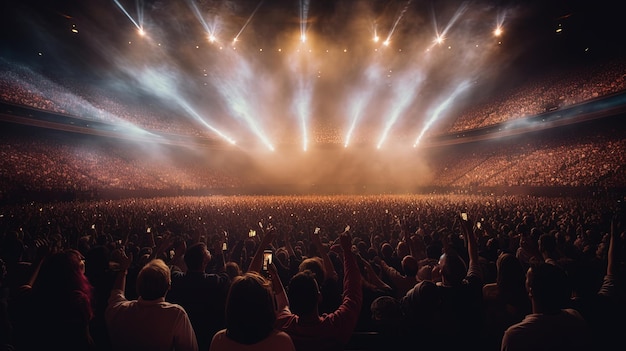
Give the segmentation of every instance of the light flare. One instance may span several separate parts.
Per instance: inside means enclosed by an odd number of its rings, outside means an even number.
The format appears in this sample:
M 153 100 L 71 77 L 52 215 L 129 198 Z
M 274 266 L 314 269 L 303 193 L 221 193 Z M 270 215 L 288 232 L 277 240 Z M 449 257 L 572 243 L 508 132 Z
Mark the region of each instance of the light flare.
M 462 93 L 470 86 L 469 80 L 465 80 L 459 84 L 445 100 L 435 107 L 426 122 L 423 128 L 420 132 L 413 145 L 414 148 L 417 147 L 424 135 L 431 127 L 436 121 L 440 119 L 442 114 L 451 107 L 455 99 Z

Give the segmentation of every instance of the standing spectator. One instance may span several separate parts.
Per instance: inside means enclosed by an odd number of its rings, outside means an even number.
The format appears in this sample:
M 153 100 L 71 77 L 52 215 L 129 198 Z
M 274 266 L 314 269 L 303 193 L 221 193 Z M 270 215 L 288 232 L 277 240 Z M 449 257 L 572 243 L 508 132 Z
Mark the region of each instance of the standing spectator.
M 276 317 L 272 290 L 268 281 L 257 272 L 248 272 L 235 278 L 230 288 L 226 304 L 226 328 L 216 333 L 211 342 L 209 351 L 253 351 L 258 350 L 295 351 L 295 347 L 289 335 L 274 328 Z
M 174 350 L 197 351 L 198 347 L 193 328 L 185 311 L 180 305 L 172 304 L 165 301 L 165 297 L 171 285 L 171 272 L 167 265 L 160 259 L 153 259 L 143 266 L 137 277 L 137 291 L 139 295 L 138 300 L 128 301 L 124 295 L 126 275 L 132 259 L 122 251 L 119 257 L 120 261 L 120 269 L 112 290 L 105 316 L 111 339 L 112 349 L 117 350 L 132 350 L 169 351 Z
M 361 307 L 362 298 L 361 275 L 354 255 L 351 251 L 351 237 L 347 231 L 340 235 L 344 266 L 344 295 L 342 303 L 335 312 L 319 315 L 320 290 L 314 275 L 307 271 L 297 273 L 289 282 L 287 299 L 284 300 L 284 306 L 279 306 L 279 311 L 277 319 L 277 326 L 291 336 L 298 351 L 311 350 L 341 350 L 349 341 L 356 326 Z
M 501 253 L 496 260 L 497 275 L 495 283 L 485 284 L 483 288 L 483 293 L 485 304 L 485 338 L 485 342 L 490 350 L 499 350 L 504 332 L 510 326 L 523 320 L 525 316 L 531 313 L 531 304 L 525 286 L 526 274 L 521 264 L 515 255 L 510 253 Z
M 223 255 L 212 256 L 204 242 L 198 242 L 188 247 L 185 252 L 183 258 L 188 271 L 184 272 L 176 269 L 172 270 L 172 286 L 165 300 L 169 302 L 181 305 L 187 313 L 194 329 L 200 350 L 207 350 L 215 333 L 225 327 L 224 307 L 230 283 L 230 276 L 226 273 Z M 219 270 L 214 273 L 206 273 L 207 265 L 213 260 L 218 261 L 215 265 Z M 216 252 L 221 253 L 221 242 L 218 242 L 219 247 Z
M 15 313 L 15 345 L 17 350 L 40 350 L 44 349 L 85 351 L 94 349 L 94 344 L 89 331 L 89 323 L 93 317 L 92 302 L 93 298 L 92 287 L 84 273 L 84 258 L 77 250 L 65 250 L 39 259 L 30 282 L 21 287 L 21 294 L 12 302 L 16 303 L 17 313 Z
M 501 346 L 501 351 L 526 350 L 591 350 L 589 327 L 578 311 L 565 308 L 570 295 L 567 276 L 564 270 L 552 264 L 546 263 L 541 263 L 528 269 L 526 281 L 526 287 L 532 303 L 532 314 L 527 315 L 522 321 L 510 327 L 505 331 Z
M 478 256 L 477 239 L 472 227 L 472 222 L 470 218 L 460 221 L 468 257 L 468 262 L 466 263 L 459 252 L 461 243 L 446 248 L 439 261 L 439 265 L 434 269 L 440 271 L 441 281 L 437 283 L 437 289 L 438 299 L 430 296 L 424 298 L 429 301 L 435 300 L 439 301 L 439 322 L 437 338 L 437 349 L 442 350 L 456 350 L 460 348 L 477 349 L 481 342 L 483 323 L 483 297 L 482 292 L 484 281 Z M 422 300 L 421 293 L 431 292 L 427 289 L 413 289 L 413 299 Z

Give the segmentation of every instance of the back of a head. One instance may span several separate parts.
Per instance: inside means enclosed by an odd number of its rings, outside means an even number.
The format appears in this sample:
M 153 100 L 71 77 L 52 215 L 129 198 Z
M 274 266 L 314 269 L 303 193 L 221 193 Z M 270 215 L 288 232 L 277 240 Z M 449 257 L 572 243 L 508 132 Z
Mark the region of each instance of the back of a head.
M 382 246 L 381 249 L 381 253 L 384 259 L 385 258 L 391 258 L 393 254 L 393 248 L 389 243 L 385 242 Z
M 75 250 L 67 250 L 67 251 L 55 253 L 45 258 L 33 286 L 36 292 L 41 292 L 45 296 L 64 294 L 74 290 L 79 290 L 89 294 L 92 288 L 83 273 L 84 267 L 81 263 L 81 254 Z
M 232 261 L 228 261 L 225 265 L 225 269 L 230 278 L 233 279 L 238 276 L 242 275 L 242 272 L 240 267 L 237 262 Z
M 571 290 L 566 272 L 561 268 L 551 264 L 545 263 L 541 263 L 530 268 L 527 273 L 527 289 L 529 290 L 531 298 L 541 310 L 540 312 L 554 312 L 565 307 L 571 294 Z
M 552 253 L 556 251 L 557 244 L 556 242 L 556 238 L 552 235 L 547 233 L 545 234 L 541 234 L 538 240 L 539 248 L 542 252 Z
M 417 275 L 419 267 L 418 261 L 412 256 L 408 255 L 403 258 L 401 262 L 402 268 L 404 272 L 407 277 L 413 277 Z
M 511 295 L 526 294 L 524 286 L 525 282 L 526 273 L 521 263 L 517 257 L 510 253 L 503 253 L 498 258 L 496 262 L 497 274 L 496 282 L 501 293 L 511 296 Z
M 202 242 L 198 242 L 188 247 L 185 252 L 184 257 L 184 261 L 189 271 L 194 271 L 203 270 L 204 268 L 206 253 L 206 244 Z
M 465 262 L 459 254 L 454 250 L 448 250 L 440 259 L 441 270 L 442 280 L 444 284 L 450 286 L 460 285 L 467 274 L 467 266 Z
M 304 272 L 302 271 L 308 270 L 315 274 L 315 278 L 320 286 L 325 280 L 325 274 L 323 260 L 319 257 L 310 257 L 302 261 L 299 266 L 299 272 Z
M 272 292 L 266 279 L 257 273 L 253 272 L 248 272 L 240 276 L 236 277 L 230 287 L 227 299 L 225 312 L 226 316 L 226 324 L 227 336 L 231 339 L 239 343 L 248 345 L 256 343 L 264 339 L 270 334 L 274 327 L 275 317 Z
M 143 266 L 143 267 L 138 274 L 136 285 L 138 295 L 145 300 L 155 300 L 164 297 L 169 289 L 171 284 L 170 269 L 161 259 L 153 259 Z
M 317 312 L 317 308 L 319 296 L 319 288 L 314 275 L 311 271 L 307 270 L 295 274 L 291 279 L 288 286 L 287 292 L 290 308 L 293 313 L 299 316 L 307 316 Z

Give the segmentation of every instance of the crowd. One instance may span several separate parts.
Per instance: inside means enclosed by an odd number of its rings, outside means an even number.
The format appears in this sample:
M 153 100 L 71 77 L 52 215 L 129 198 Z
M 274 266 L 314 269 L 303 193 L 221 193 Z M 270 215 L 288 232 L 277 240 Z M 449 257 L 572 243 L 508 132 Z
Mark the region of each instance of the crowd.
M 59 139 L 6 136 L 0 143 L 0 198 L 9 198 L 11 194 L 35 193 L 48 191 L 96 193 L 108 190 L 164 192 L 245 189 L 263 181 L 263 172 L 255 171 L 254 164 L 246 165 L 245 156 L 237 153 L 215 157 L 200 155 L 192 158 L 187 151 L 175 147 L 163 146 L 161 150 L 145 148 L 131 143 L 107 142 L 100 144 L 76 140 L 72 138 Z M 557 130 L 530 138 L 498 141 L 498 147 L 494 148 L 491 142 L 477 143 L 433 150 L 415 156 L 416 170 L 421 163 L 428 168 L 428 172 L 415 172 L 414 178 L 424 185 L 449 188 L 488 187 L 579 187 L 620 188 L 626 184 L 626 159 L 626 136 L 620 127 L 593 127 L 588 125 L 572 133 Z M 369 182 L 392 186 L 389 172 L 371 172 L 368 165 L 352 164 L 346 159 L 346 166 L 362 168 L 365 174 L 376 174 L 377 178 L 370 177 Z M 318 179 L 319 184 L 332 183 L 333 179 Z M 298 179 L 294 179 L 291 185 L 298 185 Z M 234 162 L 222 162 L 226 157 Z
M 596 186 L 610 188 L 623 186 L 626 176 L 623 167 L 625 163 L 626 140 L 622 132 L 618 130 L 603 129 L 602 132 L 594 131 L 587 125 L 588 132 L 579 133 L 555 132 L 540 136 L 533 136 L 531 141 L 525 140 L 510 142 L 500 141 L 496 149 L 490 142 L 446 152 L 438 153 L 433 162 L 434 184 L 440 186 L 465 187 L 476 186 L 499 187 L 497 186 L 566 187 Z
M 2 171 L 3 192 L 15 189 L 21 191 L 74 191 L 83 192 L 110 189 L 135 190 L 142 189 L 158 190 L 171 189 L 220 189 L 240 186 L 242 182 L 236 174 L 210 165 L 206 160 L 197 162 L 185 161 L 183 157 L 169 157 L 167 151 L 159 151 L 154 145 L 150 151 L 145 150 L 139 145 L 133 145 L 111 142 L 99 145 L 90 141 L 87 146 L 81 143 L 43 138 L 33 138 L 23 139 L 7 136 L 0 145 L 0 167 Z
M 0 331 L 0 342 L 6 350 L 26 350 L 46 348 L 80 350 L 234 350 L 386 349 L 409 345 L 426 349 L 451 350 L 460 347 L 485 350 L 604 349 L 616 344 L 624 327 L 624 280 L 626 211 L 621 197 L 562 198 L 525 196 L 432 195 L 379 195 L 375 196 L 248 196 L 178 197 L 42 204 L 34 203 L 2 207 L 0 215 L 0 256 L 3 264 Z
M 609 61 L 599 64 L 565 70 L 560 69 L 548 74 L 534 75 L 528 76 L 525 83 L 517 85 L 514 88 L 502 91 L 494 95 L 490 95 L 488 101 L 470 108 L 466 111 L 462 111 L 457 118 L 453 119 L 448 128 L 438 132 L 441 133 L 453 133 L 492 125 L 521 118 L 533 116 L 555 109 L 565 108 L 581 102 L 623 91 L 626 87 L 626 62 L 623 58 Z
M 131 123 L 147 130 L 192 136 L 214 138 L 212 134 L 186 118 L 180 118 L 180 112 L 149 97 L 132 100 L 131 94 L 117 92 L 113 89 L 107 90 L 104 82 L 90 84 L 61 77 L 59 82 L 46 78 L 27 68 L 0 61 L 0 99 L 7 102 L 93 120 L 111 123 Z M 606 61 L 568 68 L 560 67 L 552 72 L 538 75 L 528 75 L 522 82 L 509 89 L 504 89 L 489 95 L 489 99 L 480 103 L 461 107 L 456 116 L 452 116 L 430 130 L 427 137 L 455 133 L 537 115 L 551 110 L 563 108 L 579 103 L 623 91 L 626 87 L 626 60 L 622 57 Z M 323 144 L 345 144 L 347 131 L 344 126 L 321 118 L 311 118 L 311 141 Z M 380 139 L 380 128 L 377 123 L 367 123 L 353 132 L 350 143 L 371 143 Z M 397 140 L 412 142 L 415 136 L 397 127 L 393 134 Z M 293 132 L 276 135 L 278 143 L 299 144 L 299 140 L 294 139 Z

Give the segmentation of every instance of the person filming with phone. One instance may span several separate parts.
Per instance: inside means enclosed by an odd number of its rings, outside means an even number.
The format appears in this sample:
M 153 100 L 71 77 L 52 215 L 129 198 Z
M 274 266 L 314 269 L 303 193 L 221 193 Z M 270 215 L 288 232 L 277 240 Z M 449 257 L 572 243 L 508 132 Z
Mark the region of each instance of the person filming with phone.
M 308 270 L 300 272 L 293 276 L 288 285 L 286 294 L 280 280 L 276 278 L 277 290 L 278 313 L 276 323 L 276 327 L 290 335 L 297 351 L 314 350 L 341 350 L 349 341 L 357 323 L 363 299 L 360 272 L 354 255 L 351 250 L 352 244 L 348 229 L 339 236 L 343 259 L 344 269 L 343 289 L 344 293 L 341 305 L 333 312 L 320 314 L 319 309 L 321 294 L 319 287 L 314 275 Z

